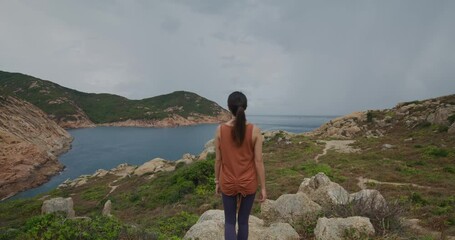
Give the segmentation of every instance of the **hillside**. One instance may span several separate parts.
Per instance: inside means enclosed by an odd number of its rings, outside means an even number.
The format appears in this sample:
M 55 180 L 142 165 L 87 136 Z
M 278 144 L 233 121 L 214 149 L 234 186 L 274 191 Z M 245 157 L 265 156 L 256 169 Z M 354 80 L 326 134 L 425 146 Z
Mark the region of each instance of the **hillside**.
M 335 119 L 308 134 L 291 134 L 281 131 L 265 132 L 263 154 L 266 171 L 268 199 L 277 200 L 285 194 L 295 194 L 303 180 L 322 172 L 352 194 L 365 189 L 379 190 L 391 207 L 382 213 L 387 217 L 376 216 L 380 226 L 373 239 L 412 239 L 417 240 L 444 239 L 448 236 L 455 236 L 455 136 L 453 132 L 455 119 L 455 94 L 445 97 L 399 104 L 392 109 L 359 112 Z M 208 156 L 206 160 L 187 159 L 174 163 L 163 164 L 161 160 L 153 160 L 148 164 L 150 171 L 142 174 L 133 174 L 144 167 L 121 166 L 111 171 L 99 171 L 90 176 L 84 176 L 75 181 L 66 183 L 60 188 L 34 198 L 0 203 L 0 236 L 7 236 L 11 239 L 29 236 L 42 236 L 46 234 L 65 235 L 76 231 L 94 235 L 108 232 L 120 239 L 181 239 L 200 216 L 209 210 L 222 208 L 220 197 L 215 195 L 213 180 L 214 155 L 208 150 L 202 156 Z M 61 216 L 39 215 L 43 200 L 53 197 L 73 197 L 76 216 L 90 216 L 93 220 L 91 226 L 100 226 L 99 230 L 84 225 L 84 220 L 63 221 Z M 315 239 L 316 220 L 302 217 L 291 224 L 301 239 Z M 341 205 L 341 213 L 326 211 L 318 212 L 318 217 L 336 217 L 358 215 L 350 205 Z M 100 220 L 101 210 L 108 199 L 112 204 L 111 214 L 115 217 Z M 253 207 L 253 215 L 266 219 L 257 201 Z M 346 239 L 367 239 L 359 237 Z M 295 205 L 290 207 L 285 209 L 295 209 Z M 209 144 L 206 149 L 213 149 Z M 40 228 L 33 228 L 34 224 Z
M 49 119 L 45 113 L 30 103 L 10 97 L 6 97 L 0 96 L 0 169 L 2 169 L 0 175 L 0 199 L 13 195 L 20 191 L 37 186 L 45 182 L 52 176 L 58 173 L 63 167 L 57 160 L 58 155 L 68 150 L 72 139 L 70 135 L 53 121 Z
M 179 91 L 164 95 L 138 100 L 131 100 L 114 94 L 98 94 L 86 93 L 67 88 L 51 82 L 19 73 L 12 73 L 0 71 L 0 94 L 12 96 L 28 101 L 44 111 L 61 126 L 65 128 L 92 127 L 96 124 L 102 124 L 126 126 L 167 126 L 190 125 L 200 123 L 213 123 L 228 119 L 230 116 L 228 112 L 217 104 L 194 93 Z

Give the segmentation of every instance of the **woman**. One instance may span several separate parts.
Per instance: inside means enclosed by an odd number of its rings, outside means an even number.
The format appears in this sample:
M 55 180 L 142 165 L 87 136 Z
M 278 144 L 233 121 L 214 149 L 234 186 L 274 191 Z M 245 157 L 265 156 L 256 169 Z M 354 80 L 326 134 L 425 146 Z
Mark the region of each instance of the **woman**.
M 246 122 L 245 111 L 247 107 L 247 98 L 242 92 L 232 92 L 228 98 L 228 106 L 230 111 L 235 117 L 235 118 L 221 125 L 217 128 L 215 140 L 216 153 L 215 172 L 216 194 L 221 192 L 225 216 L 225 240 L 244 239 L 248 239 L 248 221 L 259 182 L 260 188 L 260 196 L 259 201 L 263 202 L 267 197 L 265 183 L 265 172 L 262 157 L 262 136 L 259 128 L 252 124 Z M 235 231 L 237 206 L 238 206 L 238 231 L 237 238 Z

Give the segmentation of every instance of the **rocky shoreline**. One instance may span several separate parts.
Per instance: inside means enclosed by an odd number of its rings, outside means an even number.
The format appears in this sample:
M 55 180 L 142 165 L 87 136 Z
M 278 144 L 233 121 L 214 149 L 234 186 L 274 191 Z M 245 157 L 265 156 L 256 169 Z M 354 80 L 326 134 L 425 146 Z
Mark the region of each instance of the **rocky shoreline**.
M 0 97 L 0 110 L 2 113 L 0 116 L 0 166 L 2 170 L 0 174 L 0 199 L 6 199 L 20 192 L 40 185 L 46 182 L 54 175 L 58 174 L 64 167 L 58 160 L 57 156 L 69 150 L 73 139 L 70 134 L 60 127 L 55 122 L 48 118 L 47 114 L 42 111 L 30 103 L 11 97 Z

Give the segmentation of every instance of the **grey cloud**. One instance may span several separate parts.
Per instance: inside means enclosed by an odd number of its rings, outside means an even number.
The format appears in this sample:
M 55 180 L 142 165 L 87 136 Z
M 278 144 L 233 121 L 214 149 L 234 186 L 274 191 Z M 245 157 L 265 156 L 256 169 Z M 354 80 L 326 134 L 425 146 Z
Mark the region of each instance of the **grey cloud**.
M 455 40 L 455 1 L 436 1 L 411 0 L 395 1 L 256 1 L 252 0 L 140 1 L 85 2 L 81 1 L 7 1 L 0 3 L 0 27 L 4 33 L 0 38 L 0 70 L 22 72 L 56 82 L 65 86 L 88 92 L 111 92 L 135 99 L 144 98 L 179 90 L 193 91 L 225 106 L 227 95 L 236 89 L 246 93 L 250 102 L 249 113 L 260 114 L 278 114 L 339 115 L 358 110 L 391 107 L 398 102 L 434 97 L 455 93 L 455 48 L 453 44 Z

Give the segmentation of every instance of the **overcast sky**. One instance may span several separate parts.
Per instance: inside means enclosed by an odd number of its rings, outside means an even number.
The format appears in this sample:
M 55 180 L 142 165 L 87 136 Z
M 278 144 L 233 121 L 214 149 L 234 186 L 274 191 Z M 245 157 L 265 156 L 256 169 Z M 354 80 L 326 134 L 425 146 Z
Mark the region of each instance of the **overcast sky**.
M 192 0 L 158 1 L 48 1 L 40 0 L 20 1 L 0 0 L 0 70 L 25 73 L 85 92 L 104 92 L 118 94 L 131 99 L 140 99 L 181 90 L 191 91 L 215 101 L 225 107 L 228 94 L 235 90 L 243 91 L 249 99 L 248 114 L 340 115 L 360 110 L 389 108 L 400 102 L 435 97 L 455 93 L 455 1 L 404 0 L 312 1 L 295 0 L 263 1 Z

